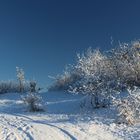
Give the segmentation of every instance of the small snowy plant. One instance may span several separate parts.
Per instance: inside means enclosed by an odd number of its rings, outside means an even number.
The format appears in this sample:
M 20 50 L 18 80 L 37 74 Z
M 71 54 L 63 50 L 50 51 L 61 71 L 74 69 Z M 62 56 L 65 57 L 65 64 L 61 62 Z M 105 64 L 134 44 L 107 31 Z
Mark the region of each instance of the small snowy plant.
M 17 77 L 17 78 L 19 82 L 19 92 L 23 92 L 24 90 L 24 88 L 25 78 L 23 69 L 22 69 L 18 67 L 16 67 Z
M 25 104 L 29 107 L 29 111 L 33 112 L 42 111 L 43 111 L 41 101 L 42 101 L 40 96 L 38 95 L 38 91 L 36 89 L 36 82 L 32 81 L 31 83 L 30 81 L 30 92 L 27 93 L 27 96 L 23 97 L 22 98 Z
M 133 112 L 131 104 L 130 104 L 128 99 L 124 99 L 120 101 L 119 102 L 119 103 L 117 107 L 118 113 L 117 117 L 118 115 L 117 122 L 119 124 L 125 124 L 130 125 L 134 124 L 135 120 L 134 122 L 134 112 Z
M 136 87 L 134 87 L 133 91 L 132 89 L 128 89 L 128 96 L 124 99 L 118 101 L 117 110 L 118 108 L 118 116 L 117 121 L 118 123 L 122 123 L 130 125 L 134 124 L 137 120 L 138 122 L 140 118 L 140 89 Z

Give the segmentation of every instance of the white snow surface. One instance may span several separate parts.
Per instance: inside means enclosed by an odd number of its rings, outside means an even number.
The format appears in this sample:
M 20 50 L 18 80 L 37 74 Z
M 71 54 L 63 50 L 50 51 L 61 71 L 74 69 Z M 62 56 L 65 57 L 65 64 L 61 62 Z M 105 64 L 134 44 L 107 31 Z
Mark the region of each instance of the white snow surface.
M 88 109 L 81 107 L 81 102 L 83 99 L 83 95 L 73 95 L 69 93 L 55 92 L 42 92 L 44 93 L 39 93 L 43 100 L 44 107 L 45 111 L 43 112 L 35 112 L 37 113 L 28 112 L 26 107 L 22 101 L 19 93 L 14 93 L 0 94 L 0 140 L 140 140 L 140 124 L 135 124 L 137 125 L 131 126 L 121 125 L 115 124 L 115 111 L 108 108 L 100 109 Z

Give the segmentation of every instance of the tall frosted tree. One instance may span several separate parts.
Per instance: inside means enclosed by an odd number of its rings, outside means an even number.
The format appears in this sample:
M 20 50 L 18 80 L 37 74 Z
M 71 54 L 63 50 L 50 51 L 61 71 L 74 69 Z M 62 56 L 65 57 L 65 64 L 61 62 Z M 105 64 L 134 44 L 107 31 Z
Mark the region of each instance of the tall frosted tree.
M 88 49 L 87 52 L 81 55 L 78 55 L 78 60 L 76 66 L 75 64 L 75 69 L 80 73 L 82 78 L 79 82 L 79 85 L 73 86 L 71 88 L 73 92 L 80 92 L 89 96 L 91 101 L 91 103 L 94 107 L 98 107 L 105 106 L 109 104 L 110 94 L 115 90 L 113 86 L 112 86 L 114 82 L 114 72 L 112 67 L 111 66 L 111 61 L 104 55 L 98 50 L 96 50 Z
M 23 70 L 24 69 L 22 69 L 18 67 L 16 67 L 17 77 L 17 78 L 19 82 L 19 92 L 23 92 L 24 90 L 25 77 L 24 73 L 25 74 Z

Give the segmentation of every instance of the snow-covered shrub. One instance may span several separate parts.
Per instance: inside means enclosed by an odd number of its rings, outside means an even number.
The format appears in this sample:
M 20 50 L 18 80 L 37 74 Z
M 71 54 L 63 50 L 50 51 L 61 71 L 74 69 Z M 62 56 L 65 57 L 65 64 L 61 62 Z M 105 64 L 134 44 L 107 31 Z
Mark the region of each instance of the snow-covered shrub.
M 55 77 L 50 77 L 54 79 L 54 83 L 47 89 L 50 91 L 67 91 L 69 88 L 69 86 L 75 84 L 75 82 L 79 80 L 80 78 L 80 74 L 76 71 L 75 70 L 74 68 L 73 70 L 73 66 L 68 66 L 70 67 L 67 67 L 62 75 L 58 75 Z
M 24 103 L 28 106 L 29 110 L 29 111 L 34 112 L 41 111 L 44 109 L 42 109 L 40 104 L 39 104 L 41 99 L 40 96 L 37 95 L 37 93 L 30 93 L 25 97 L 23 97 L 23 99 Z
M 122 123 L 126 124 L 131 125 L 135 123 L 134 120 L 134 113 L 132 109 L 132 105 L 130 103 L 128 99 L 122 99 L 124 100 L 120 100 L 117 107 L 118 114 L 117 115 L 117 123 L 121 124 Z
M 24 73 L 23 69 L 22 69 L 18 67 L 16 67 L 17 77 L 17 78 L 19 82 L 19 92 L 23 92 L 24 90 L 24 86 L 25 80 Z
M 114 101 L 117 103 L 118 116 L 117 121 L 119 123 L 131 124 L 131 125 L 133 124 L 140 119 L 140 89 L 136 87 L 135 86 L 133 90 L 129 89 L 128 90 L 128 96 L 126 98 L 120 99 L 117 101 L 118 100 Z
M 32 112 L 43 111 L 42 104 L 41 105 L 42 100 L 40 96 L 38 95 L 38 91 L 36 89 L 36 82 L 32 81 L 30 83 L 30 92 L 28 92 L 26 96 L 22 97 L 22 99 L 27 106 L 28 106 L 30 112 L 31 111 Z

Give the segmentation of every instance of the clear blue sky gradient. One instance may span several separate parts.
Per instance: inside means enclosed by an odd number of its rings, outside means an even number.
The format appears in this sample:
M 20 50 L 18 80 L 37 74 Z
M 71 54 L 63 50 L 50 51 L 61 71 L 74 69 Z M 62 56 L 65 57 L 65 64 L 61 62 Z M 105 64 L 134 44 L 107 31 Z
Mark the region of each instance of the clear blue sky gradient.
M 0 80 L 15 79 L 15 67 L 17 66 L 22 67 L 25 71 L 27 79 L 31 79 L 35 78 L 40 84 L 46 85 L 50 83 L 48 75 L 55 75 L 63 70 L 66 64 L 70 64 L 74 62 L 76 57 L 76 52 L 81 52 L 85 50 L 90 46 L 94 48 L 100 48 L 104 50 L 111 48 L 110 42 L 111 42 L 110 38 L 112 37 L 114 41 L 114 46 L 118 41 L 123 42 L 130 42 L 131 40 L 140 39 L 140 7 L 139 9 L 140 1 L 138 0 L 21 0 L 0 0 Z

